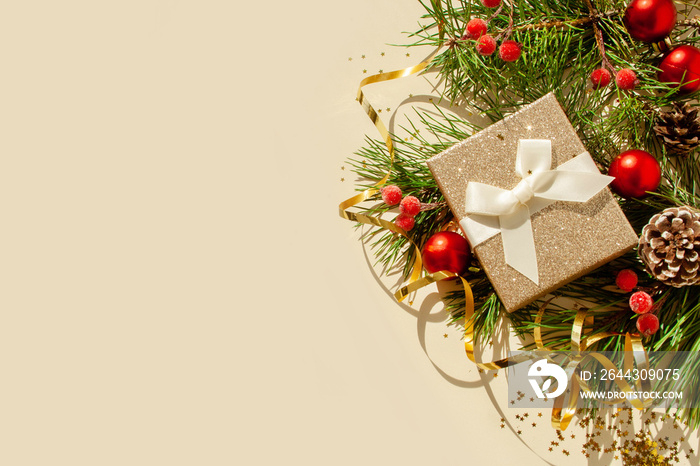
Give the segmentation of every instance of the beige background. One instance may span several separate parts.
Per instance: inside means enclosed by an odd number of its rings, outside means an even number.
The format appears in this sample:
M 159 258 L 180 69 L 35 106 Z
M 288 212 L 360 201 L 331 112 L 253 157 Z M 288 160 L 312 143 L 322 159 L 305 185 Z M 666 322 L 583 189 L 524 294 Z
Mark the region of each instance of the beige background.
M 343 162 L 373 130 L 353 97 L 362 74 L 357 61 L 362 53 L 372 54 L 372 72 L 384 64 L 377 55 L 387 42 L 402 42 L 401 30 L 414 30 L 420 5 L 404 1 L 325 2 L 313 0 L 259 4 L 228 1 L 154 0 L 68 1 L 3 2 L 0 17 L 0 207 L 2 214 L 0 321 L 0 465 L 187 465 L 292 464 L 544 464 L 516 435 L 499 427 L 499 415 L 488 395 L 504 401 L 503 384 L 484 390 L 474 368 L 465 361 L 457 331 L 445 328 L 433 293 L 425 304 L 414 309 L 398 307 L 374 279 L 356 232 L 336 215 L 337 202 L 353 193 Z M 541 428 L 527 441 L 542 450 L 552 434 Z M 412 65 L 398 50 L 391 65 Z

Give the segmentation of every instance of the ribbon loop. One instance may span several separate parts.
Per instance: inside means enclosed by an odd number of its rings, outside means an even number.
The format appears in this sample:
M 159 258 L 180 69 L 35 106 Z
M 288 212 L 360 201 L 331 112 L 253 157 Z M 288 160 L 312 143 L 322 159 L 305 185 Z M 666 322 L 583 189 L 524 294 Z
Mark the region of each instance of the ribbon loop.
M 467 183 L 465 209 L 467 216 L 459 222 L 473 247 L 501 232 L 503 242 L 505 262 L 538 285 L 538 271 L 535 244 L 530 219 L 531 215 L 556 201 L 586 202 L 610 183 L 614 178 L 600 174 L 588 152 L 584 152 L 556 168 L 551 170 L 552 157 L 550 140 L 519 140 L 517 150 L 515 171 L 522 179 L 513 189 L 508 190 L 475 182 Z M 494 229 L 494 223 L 488 217 L 498 217 L 498 227 Z

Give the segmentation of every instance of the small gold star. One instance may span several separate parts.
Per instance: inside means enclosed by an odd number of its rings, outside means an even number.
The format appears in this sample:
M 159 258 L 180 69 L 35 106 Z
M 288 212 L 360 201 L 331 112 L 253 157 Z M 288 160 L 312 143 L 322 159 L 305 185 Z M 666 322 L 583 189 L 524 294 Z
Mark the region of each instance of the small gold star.
M 352 61 L 352 57 L 350 57 L 349 56 L 348 61 Z
M 529 417 L 529 413 L 525 413 L 524 415 L 525 419 L 527 417 Z
M 409 94 L 409 98 L 413 98 L 413 94 Z
M 381 113 L 383 111 L 380 109 L 378 109 L 377 113 Z
M 519 429 L 517 432 L 518 435 L 521 435 L 522 433 L 521 429 L 520 431 Z
M 367 73 L 367 69 L 363 69 L 363 74 L 366 74 Z
M 501 424 L 500 426 L 502 429 L 505 428 L 505 424 Z
M 392 110 L 390 108 L 386 108 L 386 111 L 389 112 Z
M 444 338 L 448 338 L 448 334 L 446 333 L 442 336 L 444 336 Z
M 379 74 L 383 74 L 383 69 L 380 69 L 379 72 Z
M 575 439 L 575 435 L 573 433 L 571 436 L 572 439 Z
M 532 170 L 528 170 L 528 175 L 532 175 Z
M 534 402 L 534 398 L 532 396 L 530 399 L 530 402 Z
M 540 411 L 538 414 L 538 417 L 542 417 L 542 413 Z
M 494 373 L 494 378 L 497 378 L 498 377 L 498 373 Z
M 513 400 L 511 400 L 511 405 L 514 405 L 515 403 L 515 401 Z
M 406 57 L 410 57 L 410 53 L 406 53 Z
M 554 450 L 553 449 L 552 447 L 549 447 L 549 450 L 550 452 Z
M 499 133 L 498 135 L 497 133 L 497 138 L 501 140 L 504 140 L 504 136 L 503 135 Z
M 344 182 L 344 178 L 341 178 L 341 182 Z
M 532 425 L 532 427 L 536 427 L 536 423 L 533 422 Z
M 364 59 L 367 57 L 363 54 L 362 56 L 361 54 L 361 58 Z
M 385 52 L 381 52 L 380 54 L 381 56 L 385 56 Z
M 343 166 L 341 166 L 341 170 L 345 170 L 345 167 Z

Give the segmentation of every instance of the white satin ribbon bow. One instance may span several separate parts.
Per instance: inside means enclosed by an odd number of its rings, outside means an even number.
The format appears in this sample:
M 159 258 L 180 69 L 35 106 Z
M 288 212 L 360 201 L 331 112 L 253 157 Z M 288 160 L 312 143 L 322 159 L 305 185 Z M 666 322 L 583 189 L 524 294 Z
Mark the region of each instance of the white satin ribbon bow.
M 513 189 L 508 190 L 476 182 L 468 182 L 466 189 L 466 216 L 460 223 L 473 247 L 501 232 L 506 263 L 535 283 L 539 284 L 535 245 L 530 217 L 534 213 L 556 201 L 586 202 L 610 183 L 615 178 L 600 174 L 589 153 L 585 152 L 569 160 L 555 169 L 551 169 L 551 140 L 520 139 L 518 145 L 515 171 L 522 179 Z

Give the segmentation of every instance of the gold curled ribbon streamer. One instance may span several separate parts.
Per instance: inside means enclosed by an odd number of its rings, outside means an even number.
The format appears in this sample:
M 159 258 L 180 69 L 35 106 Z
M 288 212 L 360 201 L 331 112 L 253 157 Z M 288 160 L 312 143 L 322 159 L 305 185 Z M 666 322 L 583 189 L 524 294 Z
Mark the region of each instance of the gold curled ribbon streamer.
M 415 249 L 414 261 L 411 266 L 411 274 L 409 278 L 410 283 L 414 282 L 419 279 L 422 271 L 422 261 L 419 249 L 403 229 L 397 227 L 394 223 L 375 217 L 347 210 L 371 198 L 380 192 L 380 188 L 387 182 L 390 177 L 395 159 L 395 151 L 392 138 L 387 128 L 365 96 L 363 90 L 365 86 L 374 83 L 398 79 L 421 72 L 427 68 L 440 50 L 440 45 L 426 58 L 416 65 L 408 68 L 370 76 L 362 80 L 358 88 L 357 100 L 379 132 L 384 141 L 390 155 L 390 166 L 384 177 L 373 186 L 339 204 L 339 213 L 342 218 L 360 223 L 382 227 L 405 237 Z M 444 36 L 444 28 L 439 23 L 439 37 L 441 42 Z
M 581 339 L 583 335 L 583 327 L 586 321 L 588 310 L 582 310 L 577 313 L 572 330 L 572 349 L 578 352 L 567 365 L 565 370 L 571 382 L 570 390 L 555 399 L 551 417 L 552 427 L 565 431 L 576 412 L 576 407 L 581 389 L 589 392 L 592 391 L 576 372 L 578 365 L 588 358 L 593 358 L 607 370 L 617 374 L 618 368 L 608 358 L 592 351 L 584 356 L 580 353 L 595 343 L 605 338 L 619 336 L 619 333 L 605 332 Z M 635 363 L 640 370 L 649 367 L 648 357 L 639 336 L 632 336 L 628 332 L 625 336 L 625 350 L 623 364 L 624 370 L 633 368 Z M 653 399 L 640 400 L 629 395 L 626 399 L 634 407 L 640 410 L 649 407 Z M 635 390 L 622 378 L 613 377 L 612 380 L 622 392 L 630 394 Z M 649 380 L 637 380 L 637 388 L 643 391 L 648 391 L 650 387 Z M 599 400 L 603 404 L 614 405 L 620 402 Z

